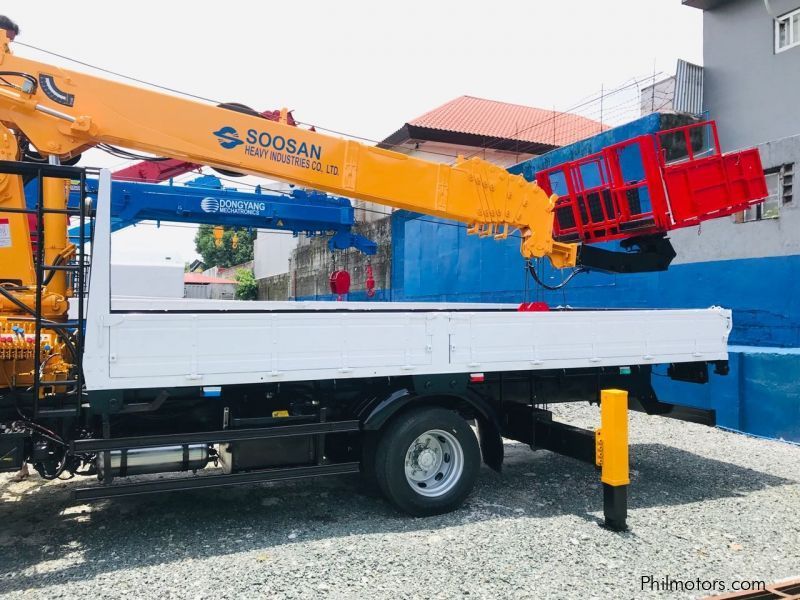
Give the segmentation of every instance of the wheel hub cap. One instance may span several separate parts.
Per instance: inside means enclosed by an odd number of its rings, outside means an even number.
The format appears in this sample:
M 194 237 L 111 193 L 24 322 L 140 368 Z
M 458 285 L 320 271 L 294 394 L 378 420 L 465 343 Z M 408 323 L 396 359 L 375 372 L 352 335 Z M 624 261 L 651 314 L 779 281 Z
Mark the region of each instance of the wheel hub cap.
M 463 451 L 460 444 L 451 432 L 437 429 L 428 431 L 420 435 L 412 442 L 407 451 L 405 461 L 405 474 L 408 483 L 416 493 L 429 497 L 437 497 L 445 494 L 455 486 L 463 473 L 464 459 Z
M 427 471 L 431 469 L 437 461 L 436 459 L 437 457 L 435 451 L 428 449 L 424 449 L 419 455 L 417 459 L 417 463 L 423 470 Z

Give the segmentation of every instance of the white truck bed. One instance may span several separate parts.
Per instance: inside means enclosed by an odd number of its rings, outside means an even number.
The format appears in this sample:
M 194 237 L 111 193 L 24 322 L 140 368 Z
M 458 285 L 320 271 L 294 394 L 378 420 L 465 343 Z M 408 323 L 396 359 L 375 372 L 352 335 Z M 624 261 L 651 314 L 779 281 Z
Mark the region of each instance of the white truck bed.
M 553 369 L 719 360 L 727 359 L 727 341 L 731 326 L 731 312 L 720 308 L 693 310 L 591 310 L 539 312 L 517 312 L 517 305 L 491 304 L 241 302 L 187 299 L 110 298 L 108 204 L 101 187 L 95 234 L 83 369 L 88 390 L 171 387 L 407 375 Z M 105 171 L 100 179 L 107 184 Z

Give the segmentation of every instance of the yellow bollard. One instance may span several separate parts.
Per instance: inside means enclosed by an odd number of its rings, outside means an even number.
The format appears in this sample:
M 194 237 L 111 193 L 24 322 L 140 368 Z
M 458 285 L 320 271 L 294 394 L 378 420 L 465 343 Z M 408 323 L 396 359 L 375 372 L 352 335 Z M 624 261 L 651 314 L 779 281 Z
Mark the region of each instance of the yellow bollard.
M 627 487 L 629 482 L 628 413 L 628 394 L 626 390 L 608 389 L 601 391 L 601 425 L 595 436 L 596 463 L 601 469 L 601 480 L 603 484 L 605 526 L 613 530 L 622 531 L 626 530 L 627 504 Z

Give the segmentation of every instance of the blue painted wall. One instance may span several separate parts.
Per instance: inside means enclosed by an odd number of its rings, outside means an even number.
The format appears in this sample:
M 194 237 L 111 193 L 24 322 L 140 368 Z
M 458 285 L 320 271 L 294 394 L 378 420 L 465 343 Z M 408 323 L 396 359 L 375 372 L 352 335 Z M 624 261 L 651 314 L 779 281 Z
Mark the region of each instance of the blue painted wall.
M 400 211 L 393 215 L 393 255 L 392 288 L 386 299 L 398 301 L 520 302 L 526 299 L 576 307 L 699 308 L 718 305 L 733 309 L 730 363 L 732 372 L 727 376 L 713 376 L 708 386 L 673 382 L 665 377 L 654 377 L 657 390 L 664 401 L 717 410 L 718 425 L 745 432 L 800 442 L 800 302 L 800 255 L 679 264 L 662 273 L 619 275 L 592 273 L 578 275 L 562 292 L 543 291 L 530 280 L 526 294 L 525 273 L 517 239 L 500 242 L 467 235 L 464 227 L 456 223 Z M 559 283 L 565 273 L 552 269 L 546 261 L 541 261 L 540 272 L 549 284 Z
M 800 442 L 800 387 L 797 382 L 800 371 L 800 351 L 796 349 L 784 350 L 766 347 L 747 347 L 731 346 L 729 353 L 730 373 L 726 376 L 712 375 L 709 384 L 699 385 L 673 381 L 665 377 L 654 377 L 654 385 L 659 396 L 663 401 L 716 410 L 718 425 L 750 434 L 796 442 Z
M 580 274 L 561 292 L 542 291 L 529 281 L 528 299 L 543 300 L 553 305 L 570 305 L 576 307 L 700 308 L 717 305 L 733 309 L 734 321 L 731 344 L 742 345 L 788 347 L 800 346 L 800 305 L 795 300 L 800 297 L 800 255 L 672 265 L 668 271 L 661 273 L 614 275 L 599 273 Z M 464 227 L 452 222 L 427 217 L 413 218 L 413 213 L 395 213 L 393 225 L 394 254 L 391 301 L 452 301 L 521 302 L 525 297 L 525 270 L 516 239 L 499 242 L 467 235 Z M 565 274 L 550 267 L 548 261 L 542 261 L 540 272 L 548 283 L 557 284 Z

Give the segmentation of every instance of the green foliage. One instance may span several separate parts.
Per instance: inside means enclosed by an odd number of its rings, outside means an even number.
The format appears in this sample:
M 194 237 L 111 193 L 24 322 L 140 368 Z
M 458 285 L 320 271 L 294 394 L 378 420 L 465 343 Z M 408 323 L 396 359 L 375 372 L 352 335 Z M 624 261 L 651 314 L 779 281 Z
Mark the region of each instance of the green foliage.
M 255 233 L 243 228 L 224 228 L 221 245 L 217 247 L 214 236 L 214 226 L 201 224 L 195 237 L 195 246 L 207 268 L 216 267 L 229 267 L 253 260 L 253 250 Z M 237 241 L 236 248 L 233 247 L 233 240 L 235 234 Z
M 258 284 L 252 271 L 243 268 L 237 270 L 235 277 L 237 284 L 235 294 L 235 298 L 241 300 L 256 300 L 258 295 Z

